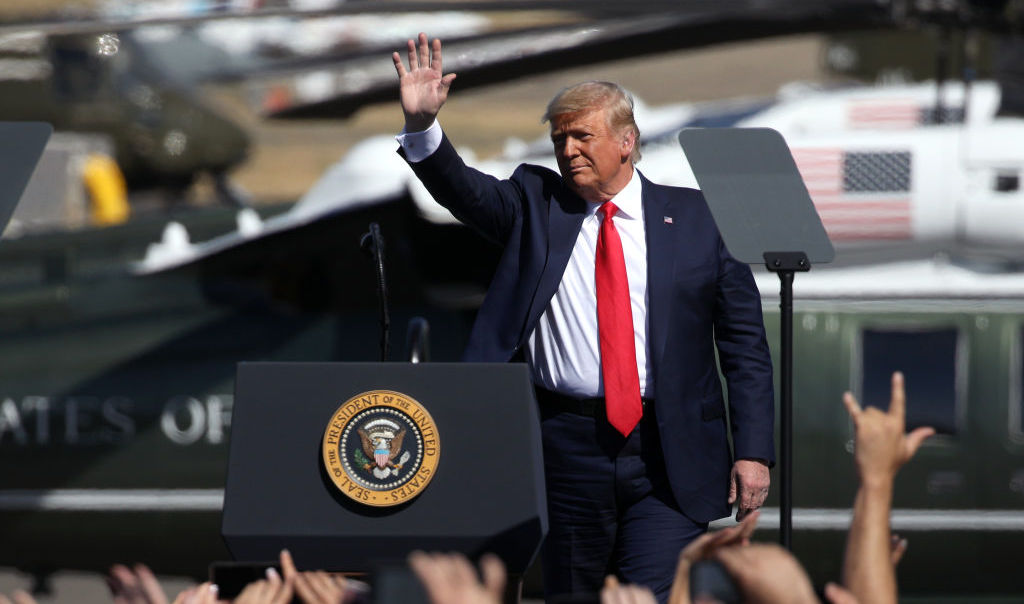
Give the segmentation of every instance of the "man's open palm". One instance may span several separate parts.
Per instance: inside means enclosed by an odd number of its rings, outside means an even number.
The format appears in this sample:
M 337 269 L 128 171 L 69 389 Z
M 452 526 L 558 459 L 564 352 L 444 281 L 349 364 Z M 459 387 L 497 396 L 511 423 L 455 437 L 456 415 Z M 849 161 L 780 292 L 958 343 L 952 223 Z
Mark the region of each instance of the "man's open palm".
M 402 108 L 405 115 L 407 132 L 417 132 L 427 129 L 433 122 L 437 114 L 447 98 L 449 88 L 456 75 L 452 74 L 444 75 L 442 69 L 441 41 L 435 38 L 429 46 L 426 34 L 420 33 L 418 37 L 418 44 L 412 40 L 407 41 L 409 69 L 403 64 L 400 53 L 396 52 L 391 55 L 400 79 L 400 92 Z

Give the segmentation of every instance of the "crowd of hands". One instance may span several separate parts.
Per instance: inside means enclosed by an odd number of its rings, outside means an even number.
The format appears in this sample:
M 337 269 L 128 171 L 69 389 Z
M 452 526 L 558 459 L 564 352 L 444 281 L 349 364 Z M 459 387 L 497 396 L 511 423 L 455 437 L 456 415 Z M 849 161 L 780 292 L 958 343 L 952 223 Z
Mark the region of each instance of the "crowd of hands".
M 899 468 L 911 458 L 924 440 L 935 432 L 929 427 L 905 433 L 905 400 L 903 376 L 896 372 L 892 378 L 891 400 L 887 412 L 874 407 L 862 408 L 850 392 L 842 398 L 855 428 L 855 459 L 859 480 L 843 563 L 842 582 L 826 584 L 824 598 L 833 604 L 885 604 L 897 602 L 896 567 L 908 544 L 889 530 L 893 482 Z M 793 555 L 779 545 L 750 542 L 760 514 L 754 511 L 734 526 L 698 537 L 681 552 L 668 602 L 672 604 L 706 604 L 717 601 L 712 594 L 691 593 L 691 567 L 703 560 L 714 560 L 726 571 L 745 603 L 819 603 L 807 573 Z M 415 552 L 408 557 L 409 566 L 421 582 L 432 604 L 501 604 L 506 593 L 506 568 L 494 555 L 482 556 L 478 572 L 463 555 Z M 280 573 L 268 567 L 265 579 L 249 583 L 233 601 L 237 604 L 286 604 L 296 599 L 308 604 L 337 604 L 366 600 L 366 584 L 322 571 L 298 571 L 287 549 L 280 554 Z M 170 601 L 149 569 L 141 564 L 132 568 L 113 566 L 107 579 L 115 604 L 213 604 L 220 602 L 217 585 L 207 582 L 186 590 Z M 648 588 L 620 583 L 614 576 L 608 576 L 599 596 L 601 604 L 654 604 L 656 599 Z M 36 604 L 26 592 L 15 592 L 10 599 L 0 594 L 0 604 Z

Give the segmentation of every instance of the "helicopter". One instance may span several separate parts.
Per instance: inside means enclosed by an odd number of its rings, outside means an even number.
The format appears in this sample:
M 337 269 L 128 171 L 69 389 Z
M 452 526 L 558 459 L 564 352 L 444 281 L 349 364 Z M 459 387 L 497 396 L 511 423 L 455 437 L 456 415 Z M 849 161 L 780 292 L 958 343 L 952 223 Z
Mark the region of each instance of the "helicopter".
M 130 31 L 83 34 L 47 34 L 31 30 L 0 34 L 0 91 L 0 119 L 11 121 L 46 121 L 59 131 L 101 134 L 111 141 L 114 156 L 130 189 L 156 188 L 179 198 L 201 172 L 212 175 L 226 199 L 231 197 L 226 175 L 247 157 L 250 142 L 244 129 L 201 98 L 187 86 L 154 69 L 145 48 Z
M 166 19 L 166 9 L 148 17 L 140 5 L 99 7 L 91 18 L 0 23 L 0 121 L 47 121 L 59 133 L 76 133 L 103 140 L 97 150 L 110 152 L 134 200 L 139 191 L 159 191 L 165 201 L 178 202 L 200 177 L 209 177 L 219 200 L 233 206 L 248 205 L 247 195 L 230 180 L 228 175 L 250 157 L 252 139 L 233 104 L 216 104 L 199 88 L 206 83 L 229 83 L 255 76 L 282 60 L 298 58 L 313 44 L 331 47 L 340 39 L 350 40 L 371 25 L 340 25 L 329 29 L 308 26 L 321 11 L 247 9 L 230 12 L 192 11 L 176 19 Z M 238 38 L 262 41 L 243 56 L 230 45 Z M 480 28 L 478 22 L 457 22 L 446 30 L 457 33 Z M 129 10 L 142 13 L 130 19 L 103 19 L 105 12 L 119 13 Z M 289 49 L 284 43 L 301 39 L 300 49 Z M 349 45 L 359 49 L 364 43 L 357 38 Z

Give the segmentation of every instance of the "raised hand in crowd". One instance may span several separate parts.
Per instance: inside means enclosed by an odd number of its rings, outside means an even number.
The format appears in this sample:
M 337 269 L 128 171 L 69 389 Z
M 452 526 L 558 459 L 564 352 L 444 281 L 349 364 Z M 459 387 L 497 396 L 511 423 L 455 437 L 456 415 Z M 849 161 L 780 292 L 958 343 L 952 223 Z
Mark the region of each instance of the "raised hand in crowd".
M 130 568 L 124 565 L 118 564 L 111 567 L 106 580 L 111 593 L 114 604 L 167 604 L 168 599 L 159 583 L 149 568 L 143 564 L 137 564 Z
M 306 604 L 341 604 L 354 598 L 359 592 L 342 576 L 321 571 L 298 571 L 289 550 L 282 550 L 280 556 L 281 576 L 272 568 L 267 568 L 267 579 L 249 584 L 234 601 L 235 604 L 286 604 L 292 601 L 293 594 Z
M 931 427 L 922 427 L 905 434 L 905 395 L 903 374 L 895 372 L 891 381 L 891 398 L 888 412 L 870 406 L 864 410 L 850 392 L 845 393 L 843 401 L 853 422 L 856 434 L 854 455 L 860 481 L 860 485 L 854 502 L 853 517 L 848 537 L 843 570 L 844 584 L 859 601 L 883 604 L 897 601 L 897 588 L 895 576 L 895 563 L 899 561 L 906 547 L 905 542 L 893 543 L 889 529 L 893 483 L 896 474 L 901 466 L 911 459 L 925 439 L 935 433 Z
M 506 572 L 503 563 L 495 555 L 487 554 L 482 557 L 480 563 L 483 581 L 478 580 L 476 573 L 466 558 L 459 554 L 425 553 L 417 550 L 408 556 L 409 564 L 424 586 L 432 604 L 501 604 L 506 581 Z
M 357 586 L 361 584 L 356 581 L 349 581 L 340 575 L 321 571 L 298 571 L 288 550 L 282 550 L 280 558 L 281 567 L 286 581 L 290 581 L 293 585 L 295 594 L 306 604 L 340 604 L 353 600 L 361 591 Z
M 713 533 L 707 533 L 694 541 L 681 552 L 668 604 L 690 604 L 690 569 L 698 560 L 713 559 L 718 561 L 733 580 L 743 596 L 743 601 L 751 603 L 786 602 L 797 604 L 817 602 L 810 580 L 798 561 L 786 550 L 774 544 L 750 544 L 750 537 L 755 529 L 760 513 L 755 510 L 747 515 L 738 525 Z
M 107 579 L 107 585 L 110 590 L 114 604 L 168 604 L 168 599 L 159 583 L 149 568 L 143 564 L 136 564 L 132 568 L 118 564 L 111 567 Z M 182 591 L 174 600 L 172 604 L 213 604 L 217 602 L 217 586 L 207 582 Z
M 35 599 L 27 592 L 22 590 L 17 590 L 11 593 L 11 599 L 0 593 L 0 604 L 37 604 Z
M 208 581 L 183 591 L 175 598 L 173 604 L 217 604 L 218 600 L 217 596 L 218 594 L 217 586 L 209 582 Z
M 405 119 L 405 128 L 407 132 L 417 132 L 425 130 L 430 127 L 447 98 L 449 88 L 456 75 L 452 74 L 443 75 L 442 64 L 441 41 L 435 38 L 429 46 L 426 34 L 420 33 L 417 41 L 407 40 L 409 69 L 404 66 L 401 56 L 398 52 L 393 53 L 392 58 L 399 77 L 401 103 Z
M 237 597 L 233 600 L 234 604 L 287 604 L 291 602 L 294 589 L 294 576 L 283 579 L 274 568 L 268 568 L 266 572 L 267 578 L 263 580 L 253 582 L 247 585 Z
M 905 405 L 904 379 L 902 373 L 896 371 L 891 378 L 891 399 L 888 411 L 883 411 L 875 407 L 862 408 L 850 391 L 844 394 L 843 401 L 853 422 L 856 434 L 855 443 L 855 458 L 861 485 L 868 487 L 882 486 L 890 489 L 894 478 L 901 466 L 910 460 L 924 440 L 935 433 L 933 428 L 921 427 L 908 434 L 905 433 Z
M 656 604 L 657 601 L 652 591 L 646 587 L 630 584 L 622 585 L 615 576 L 610 575 L 605 578 L 605 582 L 600 593 L 600 604 Z
M 849 591 L 836 583 L 830 582 L 825 585 L 824 595 L 827 601 L 832 604 L 860 604 L 858 599 Z
M 908 547 L 908 540 L 893 532 L 890 539 L 890 561 L 895 568 L 900 562 Z
M 693 564 L 700 560 L 710 559 L 718 549 L 729 547 L 747 546 L 759 520 L 760 512 L 755 510 L 744 517 L 741 523 L 713 533 L 705 533 L 690 543 L 680 554 L 675 576 L 668 600 L 668 604 L 690 604 L 690 572 Z
M 816 604 L 818 600 L 808 575 L 793 555 L 779 545 L 758 543 L 745 547 L 726 547 L 717 549 L 713 555 L 714 559 L 720 562 L 738 587 L 744 602 L 752 604 L 785 602 L 791 604 Z
M 338 604 L 348 601 L 351 590 L 347 589 L 348 583 L 344 577 L 323 571 L 307 571 L 299 574 L 296 579 L 295 590 L 303 602 L 307 604 Z

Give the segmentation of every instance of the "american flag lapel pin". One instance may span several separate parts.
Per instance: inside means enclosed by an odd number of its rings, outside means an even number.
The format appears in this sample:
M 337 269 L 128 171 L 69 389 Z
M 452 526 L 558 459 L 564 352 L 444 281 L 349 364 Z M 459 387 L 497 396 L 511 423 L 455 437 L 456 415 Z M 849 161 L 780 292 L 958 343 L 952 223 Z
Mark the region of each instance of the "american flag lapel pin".
M 664 216 L 663 219 L 664 223 L 667 224 L 673 224 L 673 218 L 669 216 Z

